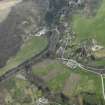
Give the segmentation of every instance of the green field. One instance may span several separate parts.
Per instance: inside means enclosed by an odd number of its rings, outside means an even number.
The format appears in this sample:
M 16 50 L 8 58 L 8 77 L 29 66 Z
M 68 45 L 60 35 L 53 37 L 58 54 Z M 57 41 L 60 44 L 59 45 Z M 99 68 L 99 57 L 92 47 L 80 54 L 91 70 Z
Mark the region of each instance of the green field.
M 73 70 L 67 67 L 59 62 L 55 60 L 48 60 L 48 59 L 38 63 L 37 65 L 33 66 L 33 74 L 41 76 L 43 79 L 43 77 L 48 75 L 49 73 L 49 72 L 53 71 L 56 73 L 54 73 L 52 78 L 50 77 L 46 78 L 48 79 L 44 81 L 48 84 L 49 88 L 55 92 L 59 92 L 63 90 L 65 85 L 65 81 L 69 79 L 68 78 L 72 76 L 72 74 L 74 75 L 78 75 L 80 79 L 76 85 L 73 83 L 69 85 L 73 86 L 72 97 L 74 97 L 81 94 L 82 93 L 93 93 L 95 94 L 94 98 L 100 101 L 103 97 L 102 93 L 101 80 L 100 76 L 98 76 L 92 73 L 82 70 L 78 68 Z M 8 100 L 12 103 L 21 103 L 23 105 L 32 105 L 33 102 L 34 104 L 34 100 L 39 97 L 42 97 L 42 95 L 41 91 L 39 91 L 32 85 L 27 81 L 16 76 L 16 77 L 11 78 L 11 79 L 4 83 L 4 90 L 5 88 L 9 91 L 6 92 L 6 101 Z M 20 75 L 22 74 L 18 74 L 16 75 Z M 68 83 L 70 83 L 69 80 Z M 9 105 L 8 103 L 7 105 Z
M 8 70 L 12 68 L 17 66 L 19 64 L 23 62 L 36 54 L 37 54 L 44 49 L 47 45 L 47 38 L 41 37 L 33 37 L 31 38 L 24 43 L 21 48 L 20 51 L 17 52 L 19 53 L 15 54 L 17 55 L 9 59 L 6 65 L 6 66 L 1 69 L 0 70 L 0 75 L 1 75 L 7 71 Z
M 45 76 L 49 74 L 49 72 L 57 70 L 55 71 L 59 71 L 55 73 L 57 73 L 56 76 L 54 76 L 51 80 L 50 78 L 52 77 L 46 78 L 48 79 L 47 82 L 50 88 L 54 91 L 62 91 L 62 90 L 65 85 L 65 81 L 73 74 L 75 74 L 79 76 L 80 77 L 80 81 L 78 83 L 75 87 L 73 87 L 74 89 L 73 96 L 76 95 L 80 94 L 82 92 L 88 92 L 95 93 L 97 98 L 98 98 L 102 97 L 101 82 L 100 76 L 98 76 L 92 73 L 82 70 L 78 68 L 74 70 L 73 70 L 69 68 L 64 65 L 63 65 L 57 61 L 54 61 L 50 63 L 51 62 L 47 61 L 50 62 L 45 65 L 44 66 L 45 62 L 43 65 L 43 62 L 37 65 L 41 65 L 39 66 L 33 67 L 33 73 L 41 76 L 41 77 Z M 73 85 L 72 83 L 71 85 Z M 69 84 L 69 81 L 68 82 Z
M 36 74 L 42 77 L 46 76 L 50 73 L 48 72 L 54 72 L 56 73 L 52 73 L 51 77 L 48 78 L 47 82 L 50 88 L 55 91 L 58 91 L 62 89 L 64 85 L 64 81 L 68 78 L 71 72 L 68 71 L 70 70 L 63 65 L 56 61 L 57 60 L 51 61 L 48 60 L 43 62 L 37 65 L 39 65 L 38 67 L 36 64 L 34 68 L 33 66 L 33 74 Z M 46 61 L 46 65 L 45 63 Z M 50 78 L 50 81 L 49 79 Z
M 80 84 L 78 88 L 77 86 L 77 92 L 81 92 L 82 91 L 87 92 L 91 92 L 96 93 L 96 96 L 99 97 L 101 96 L 102 98 L 102 91 L 101 87 L 102 89 L 101 84 L 101 80 L 100 76 L 97 75 L 90 72 L 88 72 L 84 70 L 82 70 L 78 68 L 75 72 L 76 73 L 80 74 L 81 76 Z
M 101 7 L 98 9 L 96 16 L 88 18 L 84 16 L 83 15 L 83 14 L 74 15 L 73 25 L 73 29 L 76 33 L 77 37 L 77 42 L 81 42 L 79 41 L 89 38 L 95 38 L 98 42 L 104 46 L 105 46 L 105 0 L 103 0 L 102 3 Z

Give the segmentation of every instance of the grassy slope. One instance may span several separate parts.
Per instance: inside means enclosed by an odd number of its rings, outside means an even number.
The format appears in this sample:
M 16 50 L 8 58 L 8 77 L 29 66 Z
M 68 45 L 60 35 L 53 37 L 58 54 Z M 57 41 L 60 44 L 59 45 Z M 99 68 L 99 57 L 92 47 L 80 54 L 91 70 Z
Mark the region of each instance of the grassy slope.
M 94 36 L 97 40 L 98 41 L 105 46 L 105 0 L 103 0 L 103 2 L 99 10 L 98 11 L 96 16 L 91 18 L 87 18 L 82 15 L 83 16 L 79 15 L 75 15 L 74 18 L 73 28 L 77 35 L 77 41 L 80 41 L 87 38 L 94 38 Z
M 8 61 L 6 66 L 0 70 L 0 75 L 1 75 L 9 69 L 10 69 L 16 66 L 26 60 L 38 53 L 46 47 L 47 43 L 47 39 L 46 39 L 42 37 L 34 37 L 30 39 L 25 42 L 18 53 L 17 52 L 16 56 L 13 57 Z
M 99 43 L 105 47 L 105 0 L 103 0 L 103 2 L 101 6 L 97 12 L 96 16 L 95 17 L 87 18 L 84 16 L 79 14 L 74 16 L 73 27 L 73 29 L 76 33 L 77 34 L 76 43 L 80 42 L 82 40 L 89 38 L 95 38 Z M 100 60 L 95 62 L 94 61 L 95 65 L 99 66 L 104 65 L 105 65 L 105 60 Z

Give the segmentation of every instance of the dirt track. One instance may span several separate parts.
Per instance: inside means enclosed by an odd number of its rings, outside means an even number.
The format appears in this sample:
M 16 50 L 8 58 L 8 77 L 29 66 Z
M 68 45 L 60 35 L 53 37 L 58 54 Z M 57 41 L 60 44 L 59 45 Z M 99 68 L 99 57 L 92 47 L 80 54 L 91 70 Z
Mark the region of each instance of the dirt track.
M 0 1 L 0 22 L 4 21 L 10 12 L 12 7 L 17 3 L 21 2 L 21 0 L 16 1 L 14 0 L 6 0 L 4 1 Z

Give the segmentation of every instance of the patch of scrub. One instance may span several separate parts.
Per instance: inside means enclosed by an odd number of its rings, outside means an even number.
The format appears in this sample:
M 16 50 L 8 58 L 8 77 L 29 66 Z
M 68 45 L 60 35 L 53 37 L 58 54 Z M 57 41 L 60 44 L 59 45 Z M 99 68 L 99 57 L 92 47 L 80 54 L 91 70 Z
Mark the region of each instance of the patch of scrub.
M 13 78 L 12 78 L 6 82 L 2 85 L 6 91 L 6 96 L 4 97 L 6 105 L 11 105 L 9 104 L 14 105 L 21 105 L 19 104 L 24 105 L 30 105 L 34 104 L 36 99 L 42 96 L 41 92 L 37 90 L 37 88 L 30 84 L 28 81 L 15 78 L 14 76 Z

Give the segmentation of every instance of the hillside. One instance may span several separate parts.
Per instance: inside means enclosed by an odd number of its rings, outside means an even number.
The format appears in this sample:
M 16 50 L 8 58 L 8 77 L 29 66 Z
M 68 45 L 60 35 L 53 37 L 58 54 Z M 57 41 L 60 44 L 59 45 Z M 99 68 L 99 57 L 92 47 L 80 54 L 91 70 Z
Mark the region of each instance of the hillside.
M 0 69 L 0 105 L 105 105 L 105 40 L 104 36 L 105 32 L 104 27 L 105 29 L 105 0 L 23 0 L 19 2 L 12 0 L 5 0 L 1 1 L 0 8 Z
M 43 0 L 32 0 L 28 1 L 26 0 L 22 2 L 16 4 L 15 1 L 2 1 L 0 2 L 2 6 L 0 6 L 0 15 L 1 13 L 0 19 L 2 22 L 0 24 L 0 49 L 3 49 L 0 52 L 0 67 L 4 66 L 5 65 L 7 60 L 12 56 L 16 55 L 21 46 L 24 42 L 23 43 L 23 38 L 29 35 L 34 33 L 42 27 L 44 23 L 44 16 L 46 12 L 48 6 L 47 1 L 47 0 L 43 2 Z M 44 3 L 39 3 L 42 2 Z M 13 6 L 14 5 L 16 6 Z

